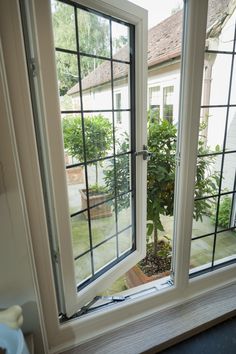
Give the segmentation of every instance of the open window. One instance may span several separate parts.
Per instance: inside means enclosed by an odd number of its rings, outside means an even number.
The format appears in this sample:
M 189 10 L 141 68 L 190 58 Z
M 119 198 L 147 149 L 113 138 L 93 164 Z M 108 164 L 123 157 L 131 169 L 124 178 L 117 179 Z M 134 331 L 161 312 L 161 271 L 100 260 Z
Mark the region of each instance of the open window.
M 145 89 L 146 85 L 146 12 L 138 7 L 125 1 L 127 11 L 122 11 L 116 1 L 111 8 L 110 2 L 84 1 L 46 1 L 42 2 L 42 11 L 46 14 L 43 27 L 38 24 L 38 51 L 34 41 L 26 37 L 26 45 L 31 83 L 31 90 L 34 102 L 38 134 L 38 148 L 42 150 L 41 170 L 45 191 L 45 203 L 47 207 L 55 275 L 58 286 L 64 293 L 58 292 L 61 310 L 69 316 L 74 313 L 145 256 L 146 160 L 143 155 L 137 153 L 146 143 L 146 125 L 145 121 L 146 101 Z M 36 56 L 41 70 L 39 76 L 32 74 L 32 60 Z M 116 89 L 118 82 L 123 87 L 121 93 L 117 94 Z
M 105 311 L 98 311 L 95 316 L 87 316 L 62 326 L 58 322 L 58 313 L 48 245 L 48 233 L 50 237 L 53 262 L 58 283 L 63 291 L 61 299 L 66 295 L 66 309 L 69 314 L 81 307 L 82 303 L 88 300 L 102 288 L 100 281 L 102 277 L 107 284 L 112 278 L 112 268 L 79 291 L 77 298 L 71 239 L 68 232 L 71 228 L 67 195 L 67 178 L 78 178 L 79 172 L 71 175 L 65 171 L 65 165 L 73 165 L 81 163 L 77 157 L 65 159 L 63 146 L 58 89 L 56 76 L 55 59 L 50 14 L 50 3 L 46 1 L 29 1 L 33 9 L 27 20 L 36 21 L 37 36 L 34 32 L 35 26 L 30 27 L 27 48 L 32 97 L 35 104 L 43 109 L 34 123 L 42 126 L 34 130 L 43 133 L 36 138 L 44 143 L 38 145 L 39 159 L 43 155 L 44 164 L 40 161 L 43 179 L 44 193 L 48 198 L 46 205 L 51 204 L 48 227 L 49 232 L 40 226 L 45 220 L 43 199 L 35 198 L 42 195 L 38 165 L 38 156 L 33 148 L 35 141 L 34 131 L 31 126 L 32 120 L 31 112 L 25 114 L 24 106 L 20 106 L 21 100 L 19 86 L 14 90 L 17 83 L 27 82 L 27 75 L 23 75 L 25 63 L 21 41 L 14 47 L 15 41 L 9 39 L 18 39 L 21 35 L 20 23 L 15 27 L 11 26 L 13 21 L 6 21 L 5 26 L 8 31 L 3 31 L 3 35 L 6 58 L 12 59 L 7 67 L 11 99 L 14 110 L 14 121 L 17 139 L 28 210 L 35 257 L 40 286 L 40 296 L 43 306 L 43 314 L 47 328 L 48 341 L 51 351 L 66 342 L 74 345 L 92 338 L 101 333 L 142 318 L 152 313 L 154 317 L 149 317 L 150 337 L 153 336 L 153 321 L 162 319 L 169 312 L 164 311 L 175 304 L 181 304 L 181 309 L 186 310 L 186 318 L 193 307 L 186 307 L 184 302 L 197 304 L 190 300 L 205 292 L 235 281 L 235 266 L 228 266 L 223 269 L 189 280 L 189 262 L 191 239 L 195 168 L 197 159 L 197 145 L 201 86 L 207 5 L 205 0 L 200 1 L 188 0 L 185 4 L 185 22 L 183 40 L 184 44 L 181 92 L 181 122 L 180 127 L 181 135 L 177 152 L 177 195 L 176 202 L 177 220 L 174 231 L 177 236 L 176 249 L 174 255 L 175 284 L 171 289 L 132 300 L 118 306 L 112 306 Z M 133 9 L 127 4 L 121 11 L 117 9 L 117 1 L 110 1 L 103 7 L 104 1 L 94 2 L 88 1 L 82 3 L 91 9 L 96 2 L 96 14 L 104 14 L 118 20 L 135 25 L 135 35 L 139 36 L 143 29 L 142 13 L 138 12 L 135 18 Z M 138 86 L 146 89 L 144 77 L 136 77 L 141 85 L 136 85 L 136 103 L 146 98 L 144 92 L 137 91 Z M 141 40 L 135 47 L 137 61 L 145 55 L 145 48 Z M 77 110 L 82 111 L 79 94 L 70 109 L 64 105 L 63 111 Z M 6 7 L 8 10 L 6 18 L 11 19 L 13 7 L 19 19 L 17 6 Z M 145 194 L 141 198 L 138 193 L 136 204 L 145 207 Z M 214 293 L 204 294 L 210 303 L 213 298 L 212 309 L 216 302 Z M 143 143 L 141 132 L 137 139 L 136 148 L 141 149 Z M 126 270 L 125 259 L 114 266 L 118 269 L 122 265 Z M 233 150 L 224 152 L 224 158 L 234 154 Z M 231 186 L 230 192 L 234 196 L 235 186 Z M 156 316 L 158 310 L 162 311 L 163 316 Z M 89 89 L 90 97 L 97 94 Z M 67 263 L 67 255 L 71 255 L 71 260 Z M 77 55 L 77 51 L 73 49 L 71 54 Z M 226 109 L 232 110 L 234 103 Z M 128 254 L 129 261 L 134 254 Z M 22 54 L 14 56 L 11 52 L 18 53 Z M 133 329 L 137 332 L 136 321 Z M 199 297 L 199 307 L 203 306 Z M 106 56 L 98 59 L 107 60 Z M 136 162 L 136 169 L 141 166 Z M 160 325 L 158 329 L 163 327 L 163 321 Z M 57 245 L 57 234 L 60 241 Z M 227 288 L 223 294 L 227 296 Z M 201 314 L 208 316 L 203 310 Z M 232 58 L 235 54 L 235 47 L 233 51 Z M 141 154 L 137 159 L 143 159 Z M 28 98 L 29 106 L 32 102 Z M 141 131 L 138 126 L 137 133 Z M 33 86 L 36 90 L 33 94 Z M 55 209 L 55 205 L 61 206 Z M 41 50 L 36 52 L 36 48 Z

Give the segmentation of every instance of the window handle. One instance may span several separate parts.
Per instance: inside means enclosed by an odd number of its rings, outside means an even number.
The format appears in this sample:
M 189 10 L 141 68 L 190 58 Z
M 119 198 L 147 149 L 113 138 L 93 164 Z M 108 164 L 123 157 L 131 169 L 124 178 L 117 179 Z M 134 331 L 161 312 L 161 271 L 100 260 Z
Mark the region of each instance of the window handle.
M 152 153 L 147 150 L 147 146 L 145 145 L 143 145 L 143 150 L 142 150 L 135 152 L 135 156 L 143 155 L 141 156 L 143 156 L 143 160 L 147 160 L 151 157 Z

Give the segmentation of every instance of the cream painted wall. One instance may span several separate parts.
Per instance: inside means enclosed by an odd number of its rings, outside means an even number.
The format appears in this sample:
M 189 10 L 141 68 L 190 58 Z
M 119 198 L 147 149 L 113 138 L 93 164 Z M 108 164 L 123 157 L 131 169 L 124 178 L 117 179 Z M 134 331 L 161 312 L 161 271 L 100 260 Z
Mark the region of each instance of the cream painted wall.
M 228 101 L 229 86 L 232 56 L 231 54 L 217 54 L 213 59 L 212 75 L 210 95 L 210 105 L 227 105 Z M 213 150 L 217 144 L 222 148 L 223 144 L 227 110 L 224 106 L 219 108 L 209 109 L 207 141 L 207 145 Z M 232 52 L 233 46 L 233 40 L 236 17 L 236 10 L 234 10 L 233 14 L 224 26 L 218 40 L 209 40 L 209 49 Z M 236 171 L 236 152 L 225 156 L 223 171 L 223 177 L 222 188 L 228 190 L 232 190 Z M 231 107 L 229 110 L 226 146 L 226 150 L 236 150 L 236 107 Z M 230 104 L 236 104 L 236 61 L 234 60 L 233 76 L 232 81 L 231 95 Z M 215 166 L 216 170 L 220 170 L 221 164 L 221 157 L 216 159 L 216 163 Z
M 0 93 L 0 118 L 1 122 L 0 137 L 0 226 L 1 224 L 0 236 L 0 308 L 5 308 L 18 303 L 23 309 L 24 323 L 22 328 L 24 332 L 30 332 L 34 334 L 35 339 L 36 353 L 43 353 L 42 338 L 38 309 L 39 301 L 37 295 L 33 273 L 33 265 L 30 253 L 30 246 L 28 236 L 29 231 L 27 223 L 27 216 L 23 206 L 24 202 L 22 198 L 19 170 L 18 171 L 17 156 L 14 147 L 15 143 L 11 124 L 4 97 L 6 93 L 6 88 L 1 86 Z
M 171 64 L 163 68 L 159 68 L 151 69 L 148 74 L 148 87 L 157 85 L 161 85 L 162 87 L 174 85 L 173 106 L 174 104 L 174 124 L 176 124 L 178 120 L 179 98 L 180 74 L 180 65 L 181 64 L 177 63 L 173 65 Z M 84 92 L 83 97 L 83 106 L 84 110 L 101 110 L 112 109 L 111 86 L 109 85 L 104 85 L 98 88 Z M 121 108 L 125 109 L 129 108 L 129 94 L 128 89 L 127 80 L 122 80 L 118 81 L 115 81 L 114 88 L 114 94 L 121 92 Z M 80 109 L 79 100 L 79 93 L 72 95 L 73 110 Z M 128 118 L 126 113 L 122 113 L 122 125 L 127 128 L 123 129 L 127 131 L 129 128 L 126 124 L 126 119 Z M 107 113 L 103 114 L 109 118 Z M 120 128 L 119 126 L 115 128 Z
M 27 215 L 24 206 L 23 194 L 19 167 L 17 153 L 14 136 L 14 132 L 7 92 L 7 84 L 4 69 L 3 58 L 0 41 L 0 123 L 1 127 L 0 132 L 0 308 L 6 308 L 18 303 L 23 309 L 24 322 L 22 328 L 25 333 L 33 333 L 35 342 L 35 354 L 44 354 L 42 335 L 39 314 L 39 300 L 37 292 L 36 280 L 33 273 L 34 267 L 32 256 Z

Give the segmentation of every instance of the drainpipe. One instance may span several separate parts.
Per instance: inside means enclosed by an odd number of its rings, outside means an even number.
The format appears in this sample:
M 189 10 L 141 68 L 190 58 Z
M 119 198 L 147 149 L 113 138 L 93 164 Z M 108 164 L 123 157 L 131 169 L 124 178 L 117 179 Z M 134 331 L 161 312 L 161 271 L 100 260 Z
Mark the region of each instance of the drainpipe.
M 209 106 L 210 102 L 211 83 L 212 81 L 212 69 L 215 58 L 215 55 L 211 54 L 207 54 L 206 57 L 204 64 L 204 77 L 203 81 L 202 100 L 202 106 Z M 203 136 L 204 146 L 205 147 L 207 146 L 208 128 L 209 107 L 205 108 L 202 108 L 201 115 L 201 122 L 204 123 L 205 127 L 202 131 L 201 134 Z

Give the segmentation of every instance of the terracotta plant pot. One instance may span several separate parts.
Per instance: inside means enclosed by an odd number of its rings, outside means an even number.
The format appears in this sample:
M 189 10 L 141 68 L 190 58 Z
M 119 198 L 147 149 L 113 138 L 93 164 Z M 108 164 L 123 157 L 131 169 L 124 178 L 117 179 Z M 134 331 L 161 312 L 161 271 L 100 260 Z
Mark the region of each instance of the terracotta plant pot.
M 132 288 L 139 285 L 145 284 L 152 281 L 163 278 L 164 277 L 170 275 L 170 271 L 166 271 L 155 275 L 149 276 L 145 275 L 138 265 L 137 265 L 132 268 L 125 274 L 125 278 L 126 282 L 128 288 Z
M 93 219 L 103 218 L 107 217 L 112 216 L 112 207 L 106 203 L 104 203 L 100 205 L 91 209 L 90 210 L 90 218 Z M 110 196 L 106 193 L 104 193 L 98 194 L 97 193 L 93 195 L 90 195 L 89 199 L 89 203 L 90 207 L 103 202 L 107 200 Z M 87 209 L 88 204 L 87 203 L 87 196 L 86 191 L 87 190 L 84 189 L 80 190 L 81 198 L 82 209 Z M 86 211 L 85 216 L 87 219 L 88 215 Z
M 68 169 L 66 170 L 67 182 L 68 185 L 79 184 L 83 184 L 84 182 L 84 175 L 83 168 L 79 166 L 71 169 Z

